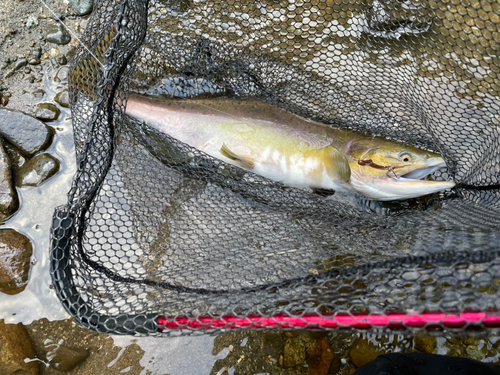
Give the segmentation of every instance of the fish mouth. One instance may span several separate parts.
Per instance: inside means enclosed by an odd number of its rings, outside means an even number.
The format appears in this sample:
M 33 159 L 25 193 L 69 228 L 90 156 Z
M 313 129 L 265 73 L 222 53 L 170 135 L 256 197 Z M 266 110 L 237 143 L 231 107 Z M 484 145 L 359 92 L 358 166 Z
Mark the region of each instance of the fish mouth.
M 410 199 L 434 193 L 454 187 L 457 184 L 453 181 L 443 181 L 421 180 L 425 177 L 439 169 L 446 166 L 445 162 L 441 159 L 432 165 L 416 169 L 399 176 L 390 171 L 382 177 L 377 179 L 368 179 L 362 178 L 357 174 L 351 175 L 350 185 L 353 190 L 369 198 L 380 201 L 390 201 Z
M 392 176 L 389 172 L 388 177 L 396 181 L 400 180 L 405 181 L 420 181 L 427 176 L 433 173 L 441 168 L 446 167 L 446 163 L 444 161 L 440 163 L 432 166 L 422 167 L 406 173 L 398 177 Z

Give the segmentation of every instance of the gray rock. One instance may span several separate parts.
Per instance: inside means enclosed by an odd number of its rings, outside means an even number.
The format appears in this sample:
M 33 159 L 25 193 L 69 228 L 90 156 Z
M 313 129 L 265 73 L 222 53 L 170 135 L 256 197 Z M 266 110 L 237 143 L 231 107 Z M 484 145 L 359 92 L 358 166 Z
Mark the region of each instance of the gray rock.
M 8 65 L 8 63 L 4 62 L 0 67 L 0 69 L 6 69 Z
M 67 44 L 71 41 L 71 37 L 64 27 L 59 23 L 54 24 L 50 24 L 46 26 L 46 40 L 51 43 L 54 43 L 59 45 L 63 45 Z
M 69 0 L 69 4 L 72 10 L 79 16 L 83 16 L 91 12 L 93 8 L 94 2 L 93 0 Z
M 60 92 L 55 96 L 54 101 L 56 101 L 60 106 L 68 108 L 69 106 L 69 95 L 68 90 L 63 90 L 65 91 Z
M 32 54 L 34 57 L 39 59 L 40 58 L 42 54 L 42 50 L 41 47 L 37 47 L 36 49 L 32 51 Z
M 31 359 L 36 358 L 35 350 L 32 341 L 25 328 L 21 323 L 17 324 L 5 324 L 3 320 L 0 320 L 0 373 L 7 375 L 15 374 L 30 375 L 35 375 L 39 374 L 39 365 L 38 361 L 27 362 L 23 361 L 27 358 Z
M 10 162 L 11 168 L 13 175 L 15 175 L 15 170 L 18 169 L 23 166 L 26 160 L 19 152 L 14 146 L 7 142 L 4 143 L 4 148 L 6 152 Z
M 6 73 L 4 77 L 7 78 L 9 78 L 14 75 L 15 70 L 13 69 L 12 69 Z
M 24 156 L 30 157 L 39 152 L 47 148 L 51 143 L 53 134 L 53 130 L 42 122 L 21 112 L 2 109 L 0 109 L 0 131 L 8 141 L 18 148 L 21 154 Z
M 70 372 L 83 362 L 88 358 L 89 354 L 86 349 L 78 348 L 74 348 L 68 347 L 61 345 L 56 351 L 54 356 L 49 362 L 52 367 L 62 372 Z
M 3 222 L 9 217 L 16 212 L 19 207 L 19 200 L 17 195 L 17 191 L 13 188 L 12 183 L 12 176 L 10 162 L 6 152 L 1 141 L 0 142 L 0 222 Z
M 13 169 L 14 175 L 14 182 L 17 187 L 27 186 L 38 186 L 58 172 L 60 167 L 60 162 L 55 158 L 49 154 L 44 153 L 36 155 L 25 163 L 23 166 L 17 169 Z
M 37 106 L 37 111 L 36 109 L 35 116 L 36 118 L 47 122 L 57 120 L 60 114 L 60 112 L 59 108 L 55 105 L 51 103 L 39 103 Z
M 39 21 L 37 17 L 35 16 L 29 16 L 26 23 L 26 27 L 29 29 L 33 28 L 39 25 Z
M 18 70 L 23 67 L 27 65 L 28 63 L 29 62 L 25 59 L 24 58 L 17 60 L 13 68 L 14 70 Z
M 31 65 L 36 65 L 40 64 L 41 61 L 39 57 L 34 56 L 30 58 L 29 57 L 28 63 Z
M 59 69 L 54 78 L 54 81 L 57 82 L 66 82 L 68 79 L 69 71 L 69 67 L 65 66 L 64 66 Z
M 24 290 L 28 282 L 28 277 L 31 264 L 32 249 L 32 245 L 29 239 L 25 236 L 12 229 L 0 229 L 0 259 L 3 259 L 0 263 L 0 292 L 10 295 L 18 294 Z
M 38 89 L 34 91 L 31 94 L 34 98 L 39 99 L 43 98 L 43 96 L 47 93 L 42 89 Z

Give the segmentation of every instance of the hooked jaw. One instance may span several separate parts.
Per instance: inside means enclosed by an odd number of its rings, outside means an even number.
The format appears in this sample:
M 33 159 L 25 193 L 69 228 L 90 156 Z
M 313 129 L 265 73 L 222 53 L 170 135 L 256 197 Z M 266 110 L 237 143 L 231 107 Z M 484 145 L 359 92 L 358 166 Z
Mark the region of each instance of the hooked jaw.
M 352 188 L 365 196 L 376 200 L 383 201 L 402 200 L 419 197 L 437 192 L 454 187 L 456 183 L 453 181 L 437 181 L 421 180 L 425 177 L 439 169 L 446 166 L 443 159 L 439 158 L 434 165 L 416 169 L 400 176 L 390 172 L 383 176 L 378 178 L 366 179 L 357 173 L 353 173 L 350 183 Z

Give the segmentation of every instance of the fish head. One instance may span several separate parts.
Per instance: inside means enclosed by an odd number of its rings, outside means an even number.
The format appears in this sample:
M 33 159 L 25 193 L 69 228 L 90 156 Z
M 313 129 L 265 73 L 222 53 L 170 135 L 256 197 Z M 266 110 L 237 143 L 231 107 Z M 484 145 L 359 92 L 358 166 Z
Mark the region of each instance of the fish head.
M 455 186 L 455 181 L 438 181 L 424 180 L 425 177 L 439 169 L 446 166 L 444 159 L 439 154 L 394 142 L 372 138 L 368 139 L 358 139 L 351 141 L 346 152 L 351 169 L 351 177 L 350 186 L 356 191 L 372 199 L 384 201 L 409 199 L 437 192 Z

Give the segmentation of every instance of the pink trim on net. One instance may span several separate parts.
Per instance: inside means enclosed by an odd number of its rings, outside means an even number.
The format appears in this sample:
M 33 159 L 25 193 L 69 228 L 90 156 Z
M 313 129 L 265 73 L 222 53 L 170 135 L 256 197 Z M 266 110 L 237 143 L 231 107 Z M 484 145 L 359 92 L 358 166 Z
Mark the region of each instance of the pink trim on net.
M 500 328 L 500 316 L 498 311 L 491 312 L 475 312 L 453 313 L 432 312 L 414 313 L 390 313 L 386 315 L 361 313 L 352 314 L 305 314 L 299 317 L 294 317 L 284 314 L 277 314 L 272 317 L 264 317 L 257 315 L 250 315 L 244 318 L 228 315 L 221 316 L 177 317 L 169 317 L 161 316 L 156 319 L 160 331 L 191 329 L 207 330 L 216 328 L 235 329 L 251 328 L 256 329 L 279 328 L 322 329 L 346 328 L 353 329 L 385 328 L 391 330 L 399 330 L 407 328 L 476 328 L 480 327 L 491 328 Z

